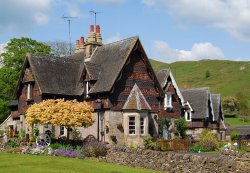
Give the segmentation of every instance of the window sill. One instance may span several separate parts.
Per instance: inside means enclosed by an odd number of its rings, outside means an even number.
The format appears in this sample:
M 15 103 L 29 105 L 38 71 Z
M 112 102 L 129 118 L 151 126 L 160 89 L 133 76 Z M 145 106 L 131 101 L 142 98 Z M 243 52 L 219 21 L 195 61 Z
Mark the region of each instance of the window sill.
M 27 99 L 24 101 L 29 102 L 33 102 L 35 100 L 31 99 Z

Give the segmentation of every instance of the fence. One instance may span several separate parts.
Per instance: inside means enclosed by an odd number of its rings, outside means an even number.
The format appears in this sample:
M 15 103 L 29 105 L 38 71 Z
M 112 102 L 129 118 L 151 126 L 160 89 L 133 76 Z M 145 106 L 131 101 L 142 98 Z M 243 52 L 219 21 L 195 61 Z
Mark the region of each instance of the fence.
M 158 139 L 157 142 L 161 149 L 161 150 L 166 151 L 174 151 L 183 152 L 187 152 L 189 148 L 193 145 L 192 141 L 189 139 L 178 139 L 168 140 Z

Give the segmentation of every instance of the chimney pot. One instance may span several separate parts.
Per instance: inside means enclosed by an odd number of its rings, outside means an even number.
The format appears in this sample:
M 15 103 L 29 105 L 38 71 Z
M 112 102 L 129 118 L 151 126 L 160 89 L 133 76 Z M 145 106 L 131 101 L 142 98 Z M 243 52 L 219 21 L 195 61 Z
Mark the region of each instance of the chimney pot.
M 94 32 L 94 25 L 90 25 L 90 32 Z
M 80 44 L 83 45 L 85 44 L 83 35 L 80 39 Z
M 76 40 L 76 45 L 79 45 L 80 43 L 80 41 L 78 40 Z
M 100 25 L 96 25 L 96 33 L 100 33 Z

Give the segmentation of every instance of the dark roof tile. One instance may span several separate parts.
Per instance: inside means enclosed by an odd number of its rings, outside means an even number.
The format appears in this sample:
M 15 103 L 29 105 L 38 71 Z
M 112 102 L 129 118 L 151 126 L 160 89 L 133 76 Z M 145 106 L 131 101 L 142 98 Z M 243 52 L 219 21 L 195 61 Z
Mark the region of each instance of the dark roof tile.
M 192 119 L 203 119 L 209 116 L 208 103 L 210 91 L 208 87 L 204 87 L 206 88 L 197 88 L 185 89 L 181 89 L 181 92 L 184 98 L 184 100 L 189 102 L 194 112 L 193 114 L 192 112 Z

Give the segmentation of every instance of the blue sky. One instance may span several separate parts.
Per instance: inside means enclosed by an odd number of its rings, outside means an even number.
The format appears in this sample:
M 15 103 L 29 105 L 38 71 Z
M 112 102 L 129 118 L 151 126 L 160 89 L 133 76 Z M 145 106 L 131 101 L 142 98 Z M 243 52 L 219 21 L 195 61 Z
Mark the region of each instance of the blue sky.
M 82 36 L 86 37 L 89 30 L 89 25 L 94 23 L 94 16 L 88 12 L 92 9 L 101 12 L 97 17 L 97 22 L 101 27 L 101 31 L 104 43 L 110 42 L 137 35 L 138 34 L 147 53 L 150 58 L 165 62 L 207 59 L 222 59 L 250 61 L 250 0 L 144 0 L 41 0 L 2 0 L 0 3 L 0 51 L 6 42 L 12 38 L 25 36 L 40 41 L 55 41 L 59 40 L 68 41 L 68 24 L 62 19 L 62 15 L 69 16 L 77 16 L 78 18 L 73 20 L 71 27 L 73 42 Z

